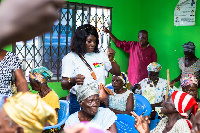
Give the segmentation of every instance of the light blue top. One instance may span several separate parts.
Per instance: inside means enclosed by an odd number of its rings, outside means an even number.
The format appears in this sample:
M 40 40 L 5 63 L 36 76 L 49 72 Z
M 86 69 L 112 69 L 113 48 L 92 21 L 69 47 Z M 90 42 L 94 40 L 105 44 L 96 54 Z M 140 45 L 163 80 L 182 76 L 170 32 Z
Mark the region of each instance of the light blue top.
M 109 95 L 109 108 L 115 109 L 121 111 L 126 111 L 126 105 L 128 97 L 132 92 L 133 91 L 128 90 L 125 92 L 121 94 L 117 94 L 113 91 L 115 90 L 112 90 L 114 94 L 115 95 Z M 135 99 L 133 95 L 134 102 L 135 104 Z
M 107 130 L 111 127 L 114 122 L 115 124 L 115 120 L 117 120 L 117 118 L 114 112 L 109 109 L 110 108 L 105 108 L 99 107 L 98 110 L 97 114 L 95 116 L 88 124 L 90 126 L 103 130 Z M 65 128 L 72 125 L 80 123 L 80 121 L 78 117 L 78 112 L 74 112 L 76 113 L 71 114 L 65 123 L 65 127 L 63 128 Z

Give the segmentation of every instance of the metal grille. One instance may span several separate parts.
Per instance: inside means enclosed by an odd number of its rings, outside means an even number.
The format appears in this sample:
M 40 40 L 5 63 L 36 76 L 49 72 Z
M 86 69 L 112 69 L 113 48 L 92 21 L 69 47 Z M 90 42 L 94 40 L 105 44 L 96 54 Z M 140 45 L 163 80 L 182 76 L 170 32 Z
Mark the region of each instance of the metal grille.
M 76 28 L 81 25 L 89 23 L 94 26 L 97 27 L 99 35 L 99 47 L 105 51 L 110 45 L 111 40 L 108 35 L 103 32 L 102 30 L 104 26 L 111 30 L 111 26 L 112 8 L 108 7 L 104 7 L 95 5 L 90 5 L 81 3 L 67 2 L 66 1 L 66 5 L 59 11 L 60 15 L 59 19 L 55 22 L 50 33 L 47 33 L 41 36 L 36 37 L 31 40 L 24 42 L 17 42 L 16 45 L 13 45 L 13 52 L 17 52 L 16 53 L 22 61 L 22 67 L 27 81 L 29 81 L 28 77 L 30 69 L 40 66 L 45 66 L 54 73 L 54 74 L 50 81 L 59 81 L 61 78 L 61 73 L 62 59 L 66 54 L 70 52 L 69 50 L 71 39 Z

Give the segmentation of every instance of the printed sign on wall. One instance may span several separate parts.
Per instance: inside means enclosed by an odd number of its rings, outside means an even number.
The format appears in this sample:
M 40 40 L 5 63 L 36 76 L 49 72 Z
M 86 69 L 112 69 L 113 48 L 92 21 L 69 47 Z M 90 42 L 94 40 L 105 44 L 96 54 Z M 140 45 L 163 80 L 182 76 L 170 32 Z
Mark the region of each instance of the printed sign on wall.
M 175 9 L 174 14 L 174 25 L 177 26 L 190 26 L 195 25 L 195 18 L 196 4 L 197 0 L 179 0 L 179 1 Z

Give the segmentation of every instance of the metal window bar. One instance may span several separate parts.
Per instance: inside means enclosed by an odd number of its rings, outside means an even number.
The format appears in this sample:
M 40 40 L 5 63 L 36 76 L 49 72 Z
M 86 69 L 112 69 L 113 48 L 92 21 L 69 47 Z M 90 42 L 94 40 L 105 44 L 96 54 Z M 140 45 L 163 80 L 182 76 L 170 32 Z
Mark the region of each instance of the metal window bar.
M 28 76 L 30 69 L 42 65 L 46 67 L 51 70 L 54 74 L 50 81 L 60 81 L 61 77 L 62 58 L 68 53 L 70 52 L 69 50 L 71 39 L 76 28 L 81 25 L 89 23 L 97 27 L 99 33 L 100 47 L 104 50 L 110 47 L 111 40 L 109 36 L 104 34 L 102 30 L 104 26 L 111 30 L 112 7 L 107 7 L 88 4 L 72 2 L 67 1 L 65 5 L 59 12 L 60 16 L 58 20 L 57 20 L 49 33 L 44 34 L 39 37 L 35 37 L 32 41 L 20 42 L 13 44 L 12 50 L 17 54 L 22 61 L 23 67 L 23 71 L 27 80 L 29 81 Z

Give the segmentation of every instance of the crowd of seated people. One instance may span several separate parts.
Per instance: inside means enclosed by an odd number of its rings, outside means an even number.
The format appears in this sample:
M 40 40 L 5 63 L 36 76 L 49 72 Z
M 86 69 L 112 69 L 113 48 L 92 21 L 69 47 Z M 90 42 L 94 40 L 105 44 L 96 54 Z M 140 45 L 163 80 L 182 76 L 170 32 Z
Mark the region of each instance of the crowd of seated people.
M 162 106 L 161 113 L 165 115 L 165 117 L 161 119 L 157 126 L 152 130 L 150 132 L 148 126 L 149 122 L 148 117 L 143 117 L 139 116 L 133 112 L 132 113 L 135 118 L 136 122 L 135 126 L 137 130 L 141 133 L 145 133 L 149 132 L 152 133 L 177 133 L 190 133 L 192 128 L 192 123 L 187 119 L 189 115 L 191 112 L 195 115 L 197 111 L 198 105 L 194 98 L 190 95 L 184 92 L 180 91 L 174 91 L 171 96 L 169 96 L 167 100 L 162 103 Z
M 140 133 L 153 132 L 187 133 L 200 131 L 200 115 L 197 102 L 199 102 L 197 93 L 199 82 L 199 60 L 195 55 L 195 45 L 191 42 L 185 43 L 183 46 L 185 57 L 179 58 L 179 66 L 181 70 L 181 74 L 170 83 L 172 87 L 177 81 L 181 80 L 181 87 L 182 91 L 174 91 L 170 87 L 168 99 L 163 99 L 166 94 L 167 81 L 159 77 L 159 73 L 161 69 L 161 65 L 156 62 L 152 62 L 147 66 L 148 76 L 134 86 L 134 92 L 127 89 L 128 78 L 125 73 L 120 73 L 120 68 L 115 59 L 115 51 L 109 48 L 106 54 L 98 48 L 99 41 L 97 29 L 88 23 L 77 28 L 72 39 L 71 52 L 63 58 L 62 71 L 62 79 L 61 84 L 62 88 L 70 90 L 70 115 L 65 123 L 64 132 L 67 133 L 86 132 L 88 126 L 98 129 L 103 132 L 108 132 L 117 133 L 117 128 L 115 122 L 117 118 L 116 114 L 123 114 L 134 115 L 136 122 L 135 127 Z M 30 72 L 29 78 L 32 89 L 39 92 L 36 94 L 29 92 L 28 86 L 21 69 L 21 64 L 17 56 L 10 52 L 0 49 L 0 64 L 4 61 L 12 64 L 6 64 L 2 65 L 8 77 L 3 77 L 10 79 L 5 84 L 0 84 L 0 93 L 7 96 L 6 102 L 0 108 L 0 132 L 8 132 L 27 133 L 32 132 L 37 133 L 41 133 L 46 125 L 53 125 L 57 124 L 58 118 L 58 112 L 60 107 L 59 102 L 59 97 L 53 90 L 48 87 L 47 82 L 52 76 L 52 72 L 44 67 L 33 68 Z M 48 31 L 50 26 L 55 21 L 58 14 L 56 11 L 61 7 L 64 2 L 63 0 L 51 0 L 43 2 L 35 0 L 35 4 L 24 3 L 30 8 L 19 10 L 19 17 L 14 15 L 8 24 L 13 24 L 23 13 L 21 12 L 33 12 L 34 9 L 39 9 L 43 7 L 41 10 L 45 14 L 33 14 L 34 21 L 31 24 L 32 17 L 22 23 L 28 29 L 18 28 L 10 32 L 9 38 L 1 39 L 0 44 L 0 48 L 13 41 L 8 40 L 20 41 L 25 40 Z M 135 93 L 140 94 L 147 98 L 155 111 L 155 107 L 162 106 L 161 111 L 164 116 L 153 130 L 149 132 L 149 120 L 148 116 L 142 117 L 134 113 L 135 100 L 134 93 Z M 108 99 L 106 103 L 106 107 L 101 107 L 101 103 L 99 91 L 99 84 L 105 84 L 105 71 L 109 72 L 113 74 L 112 81 L 113 91 L 113 95 L 109 95 Z M 17 87 L 17 93 L 12 96 L 9 84 L 12 77 L 12 72 L 14 73 Z M 23 0 L 17 0 L 16 9 L 21 9 L 18 7 L 23 7 Z M 6 6 L 9 6 L 9 0 L 0 9 L 4 11 Z M 47 21 L 41 18 L 45 18 L 49 20 L 49 24 L 45 25 Z M 42 26 L 41 30 L 39 30 L 38 25 Z M 26 36 L 23 32 L 27 31 Z M 4 16 L 6 21 L 8 17 Z M 30 29 L 33 30 L 31 34 Z M 2 83 L 5 81 L 1 80 Z

